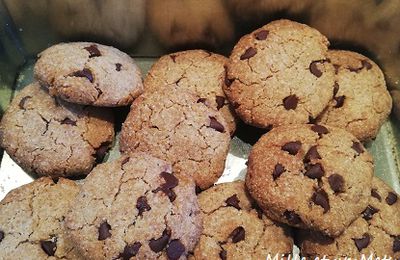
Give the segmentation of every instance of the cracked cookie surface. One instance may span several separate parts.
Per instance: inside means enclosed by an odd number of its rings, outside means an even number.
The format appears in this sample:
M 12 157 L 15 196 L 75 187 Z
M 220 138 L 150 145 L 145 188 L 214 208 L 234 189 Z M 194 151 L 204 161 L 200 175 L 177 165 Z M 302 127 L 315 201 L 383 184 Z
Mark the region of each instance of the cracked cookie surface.
M 368 204 L 373 173 L 373 165 L 372 156 L 354 136 L 342 129 L 317 125 L 288 125 L 275 128 L 263 136 L 253 147 L 249 156 L 246 184 L 250 193 L 267 215 L 273 219 L 297 227 L 317 230 L 331 236 L 339 236 L 351 222 L 355 220 Z
M 221 114 L 203 103 L 200 97 L 175 85 L 168 86 L 168 91 L 162 90 L 145 93 L 135 100 L 122 128 L 120 140 L 120 147 L 122 152 L 138 151 L 147 152 L 172 164 L 176 172 L 184 172 L 192 176 L 198 186 L 202 189 L 206 189 L 215 183 L 221 175 L 225 166 L 225 162 L 229 147 L 230 139 L 226 124 Z
M 175 174 L 170 164 L 143 153 L 135 153 L 128 156 L 124 156 L 115 161 L 98 165 L 87 177 L 77 197 L 76 202 L 67 216 L 66 221 L 67 230 L 73 242 L 78 248 L 81 254 L 88 259 L 147 259 L 186 259 L 187 253 L 193 249 L 200 235 L 201 229 L 201 218 L 193 180 L 185 174 Z
M 400 259 L 400 197 L 393 190 L 377 177 L 373 177 L 372 186 L 370 190 L 369 204 L 362 213 L 360 217 L 347 228 L 342 235 L 334 239 L 323 236 L 318 233 L 304 231 L 300 233 L 301 246 L 302 248 L 301 253 L 305 256 L 312 257 L 325 255 L 331 259 L 345 256 L 355 258 L 359 258 L 363 253 L 367 258 L 372 254 L 374 258 L 392 257 L 394 259 Z
M 37 83 L 32 83 L 19 92 L 13 100 L 4 115 L 0 125 L 0 144 L 7 152 L 25 171 L 34 172 L 41 176 L 62 177 L 68 177 L 86 174 L 91 170 L 96 161 L 101 161 L 105 153 L 112 142 L 114 136 L 113 117 L 110 112 L 102 108 L 86 107 L 68 103 L 50 96 L 47 91 Z
M 287 20 L 279 20 L 270 23 L 241 38 L 232 51 L 228 64 L 224 90 L 228 98 L 233 105 L 237 114 L 248 124 L 258 127 L 265 128 L 286 124 L 301 123 L 307 123 L 317 117 L 328 104 L 332 97 L 332 92 L 334 81 L 334 69 L 327 59 L 328 40 L 316 30 L 305 25 Z
M 75 42 L 71 43 L 61 43 L 50 47 L 39 54 L 39 58 L 34 68 L 35 77 L 42 85 L 47 87 L 51 95 L 59 97 L 67 101 L 80 104 L 98 106 L 109 106 L 111 107 L 128 105 L 138 96 L 143 92 L 141 73 L 131 57 L 115 48 L 95 43 L 87 42 Z
M 390 113 L 392 104 L 391 97 L 386 87 L 384 76 L 378 65 L 363 55 L 354 52 L 338 50 L 329 50 L 328 57 L 335 68 L 335 83 L 333 91 L 333 98 L 325 111 L 321 114 L 317 120 L 320 124 L 325 124 L 343 128 L 350 132 L 362 141 L 370 140 L 375 138 L 381 126 Z
M 219 260 L 236 259 L 266 259 L 269 254 L 272 258 L 277 254 L 288 254 L 292 252 L 293 244 L 293 240 L 288 227 L 278 224 L 270 220 L 257 209 L 253 201 L 246 192 L 244 181 L 219 184 L 199 194 L 199 203 L 203 218 L 203 232 L 191 258 L 196 260 L 205 259 Z
M 183 88 L 191 90 L 202 98 L 207 98 L 207 101 L 210 106 L 221 112 L 226 122 L 231 135 L 235 132 L 236 126 L 236 122 L 233 109 L 226 98 L 223 89 L 225 77 L 225 66 L 228 59 L 223 56 L 202 50 L 190 50 L 170 54 L 162 57 L 154 63 L 147 75 L 144 82 L 145 91 L 150 91 L 162 89 L 168 92 L 168 86 L 175 84 Z
M 1 259 L 30 259 L 34 260 L 39 259 L 83 259 L 67 238 L 64 229 L 64 218 L 68 209 L 74 201 L 75 197 L 78 193 L 79 189 L 78 185 L 73 181 L 65 179 L 61 179 L 56 183 L 46 176 L 28 184 L 11 191 L 0 203 L 0 245 Z

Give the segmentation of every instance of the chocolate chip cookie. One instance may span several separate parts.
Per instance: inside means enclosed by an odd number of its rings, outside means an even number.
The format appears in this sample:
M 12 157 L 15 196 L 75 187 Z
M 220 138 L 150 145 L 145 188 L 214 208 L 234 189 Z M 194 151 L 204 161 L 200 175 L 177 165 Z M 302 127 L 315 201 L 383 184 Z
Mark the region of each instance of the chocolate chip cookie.
M 87 177 L 77 197 L 76 201 L 66 219 L 66 226 L 70 237 L 83 256 L 89 259 L 130 259 L 134 257 L 138 259 L 186 259 L 187 253 L 193 249 L 200 235 L 202 229 L 200 212 L 195 191 L 195 184 L 190 177 L 182 173 L 178 174 L 174 173 L 171 165 L 163 161 L 142 153 L 134 153 L 129 156 L 125 156 L 115 161 L 98 165 Z
M 370 192 L 369 204 L 365 208 L 360 217 L 349 226 L 340 237 L 333 239 L 314 232 L 302 232 L 300 235 L 302 251 L 301 251 L 304 256 L 312 257 L 325 255 L 331 259 L 345 256 L 355 258 L 360 258 L 363 253 L 368 258 L 371 254 L 374 260 L 377 257 L 382 258 L 385 256 L 395 259 L 400 259 L 400 197 L 394 191 L 378 178 L 374 177 L 372 183 L 372 189 L 368 189 Z
M 333 90 L 333 98 L 327 108 L 318 119 L 320 123 L 339 127 L 345 129 L 357 137 L 361 141 L 369 140 L 375 138 L 381 126 L 390 113 L 392 104 L 391 97 L 387 89 L 383 73 L 378 66 L 373 61 L 362 55 L 354 52 L 338 50 L 332 50 L 328 52 L 328 57 L 334 66 L 336 74 L 335 77 L 335 82 Z
M 114 136 L 113 119 L 111 112 L 102 108 L 85 107 L 69 103 L 50 96 L 47 91 L 37 83 L 32 83 L 24 88 L 12 101 L 4 115 L 0 124 L 0 144 L 15 161 L 26 171 L 36 173 L 41 176 L 50 176 L 54 178 L 68 176 L 68 177 L 86 174 L 91 170 L 96 161 L 101 161 L 111 144 Z
M 0 245 L 1 259 L 69 259 L 73 260 L 78 259 L 82 259 L 73 245 L 67 238 L 63 227 L 65 215 L 73 202 L 79 190 L 78 186 L 75 182 L 61 178 L 56 184 L 49 177 L 43 177 L 33 182 L 20 187 L 10 192 L 0 203 Z
M 198 186 L 202 189 L 206 189 L 215 183 L 223 172 L 230 142 L 230 138 L 225 121 L 219 112 L 209 107 L 204 103 L 204 99 L 176 85 L 167 86 L 168 91 L 162 90 L 145 93 L 134 101 L 126 120 L 123 125 L 120 140 L 120 147 L 122 152 L 140 151 L 147 152 L 172 164 L 176 172 L 184 172 L 192 176 Z
M 305 25 L 287 20 L 279 20 L 270 23 L 241 38 L 232 51 L 228 64 L 224 90 L 228 98 L 233 105 L 237 113 L 245 123 L 258 127 L 265 128 L 284 124 L 306 123 L 316 118 L 328 104 L 331 99 L 334 82 L 334 68 L 327 58 L 328 40 L 316 30 Z
M 230 133 L 233 134 L 236 128 L 235 118 L 233 109 L 228 102 L 224 93 L 223 88 L 225 77 L 225 71 L 224 67 L 228 59 L 223 56 L 201 50 L 190 50 L 170 54 L 162 57 L 154 63 L 147 75 L 144 82 L 145 91 L 151 91 L 161 89 L 168 91 L 165 87 L 175 84 L 179 86 L 192 91 L 203 98 L 208 100 L 203 100 L 212 107 L 221 112 L 227 124 Z
M 198 198 L 203 218 L 203 224 L 204 228 L 200 239 L 194 251 L 194 259 L 266 259 L 268 254 L 273 258 L 276 254 L 283 255 L 291 253 L 293 246 L 293 240 L 290 234 L 289 228 L 275 223 L 263 215 L 261 211 L 258 211 L 256 206 L 245 190 L 244 182 L 240 181 L 236 182 L 219 184 L 201 193 Z
M 50 47 L 39 54 L 39 58 L 34 68 L 34 74 L 36 79 L 44 86 L 48 88 L 51 95 L 59 97 L 67 101 L 74 103 L 97 106 L 107 106 L 111 107 L 128 105 L 138 96 L 142 93 L 143 89 L 141 73 L 131 57 L 115 48 L 95 43 L 87 42 L 75 42 L 71 43 L 61 43 Z
M 373 173 L 373 164 L 371 155 L 354 136 L 342 129 L 317 125 L 288 125 L 275 128 L 261 138 L 253 147 L 249 156 L 246 184 L 250 193 L 267 215 L 273 219 L 297 227 L 317 230 L 331 236 L 338 236 L 351 224 L 368 205 L 371 184 Z

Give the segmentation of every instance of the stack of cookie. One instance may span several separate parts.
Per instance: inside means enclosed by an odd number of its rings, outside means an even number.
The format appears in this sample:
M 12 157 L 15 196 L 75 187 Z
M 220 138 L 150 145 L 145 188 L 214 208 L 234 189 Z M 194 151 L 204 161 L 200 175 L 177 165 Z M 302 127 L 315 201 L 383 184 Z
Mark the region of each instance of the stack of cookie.
M 23 169 L 44 177 L 10 192 L 0 204 L 0 255 L 5 259 L 23 258 L 46 259 L 50 257 L 77 259 L 264 259 L 268 256 L 282 258 L 291 254 L 296 236 L 304 256 L 357 257 L 361 254 L 400 257 L 400 202 L 396 193 L 373 176 L 373 159 L 361 142 L 374 139 L 392 107 L 381 70 L 374 62 L 359 54 L 346 51 L 328 50 L 328 40 L 317 31 L 305 25 L 281 19 L 271 23 L 242 38 L 234 48 L 229 59 L 203 50 L 184 51 L 163 56 L 153 65 L 143 83 L 139 69 L 129 56 L 111 47 L 86 42 L 55 45 L 41 53 L 35 67 L 36 82 L 26 87 L 15 97 L 0 124 L 0 144 Z M 270 131 L 259 139 L 250 152 L 246 180 L 213 186 L 223 173 L 231 139 L 237 127 L 238 117 L 247 124 Z M 113 143 L 114 127 L 112 114 L 105 107 L 132 105 L 119 137 L 120 158 L 101 164 L 104 155 Z M 62 177 L 76 178 L 82 175 L 86 177 L 81 185 Z

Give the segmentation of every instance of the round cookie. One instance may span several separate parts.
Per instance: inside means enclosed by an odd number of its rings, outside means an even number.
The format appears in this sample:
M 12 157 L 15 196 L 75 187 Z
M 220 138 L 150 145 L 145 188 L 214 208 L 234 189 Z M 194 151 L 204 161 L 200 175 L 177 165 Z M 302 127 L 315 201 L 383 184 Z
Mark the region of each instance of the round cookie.
M 202 227 L 200 214 L 193 180 L 188 175 L 172 173 L 172 165 L 143 153 L 134 153 L 129 156 L 125 156 L 115 161 L 98 165 L 87 177 L 77 197 L 76 202 L 67 216 L 66 221 L 67 232 L 83 256 L 89 259 L 130 259 L 134 257 L 138 259 L 186 259 L 186 255 L 193 249 L 200 235 Z
M 146 3 L 149 27 L 163 46 L 176 49 L 189 46 L 195 46 L 218 47 L 231 41 L 234 35 L 234 26 L 228 12 L 224 6 L 223 0 L 187 0 L 183 1 L 179 0 L 171 0 L 167 1 L 161 0 L 148 0 Z
M 147 152 L 172 164 L 175 171 L 187 173 L 193 177 L 197 185 L 202 189 L 206 189 L 215 183 L 223 172 L 230 142 L 230 136 L 227 130 L 227 126 L 221 114 L 203 103 L 203 99 L 175 85 L 167 86 L 168 91 L 161 90 L 145 93 L 135 100 L 125 122 L 122 127 L 120 139 L 120 147 L 122 152 L 140 151 Z
M 354 136 L 342 129 L 317 125 L 288 125 L 275 128 L 259 140 L 253 147 L 249 156 L 246 184 L 250 193 L 267 215 L 273 219 L 296 227 L 317 230 L 331 236 L 338 236 L 354 221 L 367 206 L 373 173 L 373 164 L 371 156 Z
M 167 90 L 165 87 L 175 84 L 179 86 L 192 91 L 203 98 L 207 98 L 207 101 L 210 106 L 220 111 L 226 122 L 231 135 L 235 132 L 236 126 L 236 122 L 233 109 L 227 100 L 223 90 L 225 75 L 225 66 L 228 59 L 223 56 L 202 50 L 188 50 L 163 56 L 158 61 L 154 63 L 147 75 L 144 82 L 145 91 L 152 91 L 162 89 Z
M 13 100 L 6 111 L 0 124 L 0 144 L 7 152 L 25 171 L 34 172 L 41 176 L 45 175 L 55 178 L 77 176 L 89 173 L 96 161 L 101 161 L 114 138 L 113 117 L 110 111 L 101 108 L 85 107 L 65 102 L 52 97 L 36 82 L 25 87 Z
M 333 91 L 333 98 L 324 112 L 318 117 L 317 121 L 322 124 L 330 125 L 346 129 L 360 140 L 365 141 L 375 138 L 381 126 L 387 118 L 390 113 L 392 105 L 391 97 L 387 89 L 383 73 L 375 63 L 363 55 L 354 52 L 338 50 L 329 50 L 327 56 L 336 69 L 335 83 Z
M 286 124 L 301 123 L 307 123 L 317 117 L 328 104 L 332 97 L 332 91 L 334 83 L 334 69 L 327 59 L 328 40 L 316 30 L 305 25 L 287 20 L 279 20 L 270 23 L 241 38 L 232 51 L 228 64 L 224 90 L 236 112 L 245 123 L 258 127 L 265 128 Z
M 323 236 L 318 233 L 305 231 L 300 234 L 301 244 L 302 249 L 301 251 L 302 255 L 310 257 L 320 256 L 324 255 L 330 259 L 347 256 L 353 258 L 360 258 L 363 253 L 368 258 L 371 254 L 373 259 L 386 257 L 396 259 L 400 259 L 400 198 L 394 191 L 378 178 L 374 177 L 372 183 L 371 195 L 369 200 L 369 204 L 362 213 L 360 217 L 349 226 L 341 236 L 334 239 Z
M 79 189 L 78 185 L 73 181 L 60 178 L 56 184 L 49 177 L 44 177 L 22 186 L 8 193 L 4 199 L 0 202 L 0 245 L 1 259 L 69 259 L 73 260 L 78 259 L 82 259 L 73 245 L 67 238 L 63 227 L 64 219 L 69 207 L 73 204 Z
M 48 88 L 51 95 L 60 97 L 65 100 L 74 103 L 97 106 L 104 106 L 111 107 L 128 105 L 138 96 L 143 92 L 141 73 L 131 57 L 115 48 L 95 43 L 87 42 L 74 42 L 72 43 L 62 43 L 54 45 L 40 53 L 39 58 L 34 67 L 34 74 L 36 79 L 44 86 Z
M 199 203 L 203 218 L 203 231 L 199 241 L 194 251 L 193 259 L 267 259 L 268 254 L 272 257 L 290 254 L 293 248 L 293 240 L 290 234 L 289 228 L 275 223 L 256 210 L 254 203 L 245 190 L 245 186 L 243 181 L 219 184 L 199 194 Z

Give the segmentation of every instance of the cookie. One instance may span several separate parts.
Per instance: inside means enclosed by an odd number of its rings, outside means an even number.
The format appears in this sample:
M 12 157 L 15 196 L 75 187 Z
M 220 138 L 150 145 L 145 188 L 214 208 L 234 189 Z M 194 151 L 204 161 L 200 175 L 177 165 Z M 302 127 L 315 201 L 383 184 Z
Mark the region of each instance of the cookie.
M 342 129 L 317 125 L 288 125 L 275 128 L 261 138 L 253 147 L 249 156 L 246 183 L 250 193 L 267 215 L 273 219 L 300 228 L 306 228 L 320 231 L 330 236 L 338 236 L 353 222 L 367 206 L 373 173 L 373 164 L 371 155 L 354 136 Z
M 187 253 L 193 249 L 200 235 L 202 227 L 200 214 L 193 180 L 187 175 L 174 173 L 170 164 L 143 153 L 136 153 L 121 158 L 115 161 L 98 165 L 87 177 L 77 197 L 76 202 L 67 216 L 66 225 L 69 236 L 84 257 L 88 259 L 132 259 L 133 256 L 137 259 L 186 259 Z
M 167 86 L 168 91 L 163 90 L 145 93 L 134 101 L 126 120 L 123 124 L 120 139 L 120 148 L 122 152 L 140 151 L 147 152 L 172 164 L 176 172 L 184 172 L 193 177 L 197 185 L 202 189 L 206 189 L 216 182 L 223 172 L 229 147 L 230 139 L 226 124 L 221 114 L 203 103 L 204 99 L 175 85 Z
M 215 109 L 220 111 L 226 122 L 231 135 L 235 132 L 236 126 L 236 122 L 233 109 L 227 100 L 222 88 L 224 84 L 225 74 L 224 67 L 228 59 L 220 55 L 200 50 L 190 50 L 170 54 L 162 57 L 156 62 L 152 66 L 145 79 L 144 84 L 145 91 L 152 91 L 162 89 L 167 92 L 166 86 L 171 86 L 171 84 L 175 84 L 181 87 L 192 91 L 203 98 L 207 98 L 207 103 Z
M 367 258 L 372 255 L 372 259 L 387 257 L 387 258 L 400 259 L 400 197 L 394 191 L 378 178 L 374 177 L 372 183 L 372 189 L 369 189 L 370 193 L 369 203 L 359 218 L 350 225 L 340 237 L 333 239 L 314 232 L 302 232 L 300 235 L 302 255 L 310 257 L 320 256 L 324 255 L 331 259 L 345 256 L 355 258 L 359 258 L 363 255 Z
M 210 48 L 219 47 L 231 41 L 234 36 L 234 26 L 228 12 L 224 7 L 224 0 L 204 0 L 200 2 L 196 0 L 171 0 L 167 1 L 161 0 L 148 0 L 146 3 L 149 27 L 153 33 L 158 39 L 161 44 L 169 48 L 180 49 L 193 46 L 204 46 Z
M 24 88 L 12 101 L 4 115 L 0 124 L 0 144 L 15 161 L 27 172 L 36 172 L 39 176 L 64 177 L 71 177 L 89 173 L 96 161 L 101 161 L 111 144 L 114 136 L 113 117 L 110 111 L 100 108 L 86 107 L 68 103 L 50 96 L 47 91 L 37 83 L 32 83 Z
M 334 81 L 334 69 L 327 59 L 328 40 L 316 30 L 305 25 L 287 20 L 279 20 L 270 23 L 241 38 L 232 51 L 228 64 L 224 90 L 236 112 L 245 123 L 262 128 L 267 128 L 286 124 L 307 123 L 317 117 L 328 104 L 332 96 Z
M 49 177 L 43 177 L 31 183 L 22 186 L 10 192 L 6 196 L 0 203 L 0 245 L 1 259 L 69 259 L 73 260 L 78 259 L 82 259 L 77 251 L 67 238 L 64 229 L 64 218 L 69 208 L 74 202 L 75 197 L 80 189 L 73 181 L 60 178 L 56 184 Z
M 50 47 L 39 54 L 37 63 L 35 64 L 34 71 L 35 78 L 44 86 L 48 88 L 51 95 L 59 97 L 67 101 L 74 103 L 97 106 L 104 106 L 111 107 L 128 105 L 138 96 L 142 93 L 143 89 L 141 73 L 131 57 L 124 53 L 112 47 L 89 42 L 75 42 L 71 43 L 61 43 Z
M 293 240 L 290 234 L 289 228 L 275 223 L 256 210 L 254 202 L 248 195 L 243 181 L 219 184 L 199 194 L 199 203 L 203 218 L 203 231 L 200 239 L 194 251 L 193 259 L 197 260 L 204 259 L 267 259 L 268 254 L 273 258 L 277 253 L 279 256 L 290 254 L 293 248 Z
M 328 57 L 336 69 L 335 84 L 333 91 L 333 98 L 325 111 L 321 114 L 317 120 L 319 123 L 344 128 L 362 141 L 370 140 L 375 138 L 381 126 L 390 114 L 392 103 L 391 97 L 387 89 L 383 73 L 375 63 L 363 55 L 354 52 L 338 50 L 332 50 L 328 52 Z

